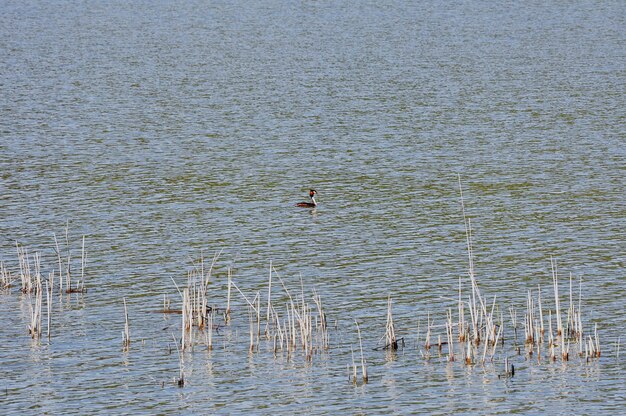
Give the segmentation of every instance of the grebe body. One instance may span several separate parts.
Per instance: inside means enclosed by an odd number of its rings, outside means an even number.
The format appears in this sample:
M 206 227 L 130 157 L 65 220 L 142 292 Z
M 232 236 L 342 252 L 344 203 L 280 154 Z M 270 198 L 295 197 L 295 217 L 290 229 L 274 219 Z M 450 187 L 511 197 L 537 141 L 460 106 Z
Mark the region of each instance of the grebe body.
M 311 202 L 301 202 L 296 204 L 297 207 L 312 208 L 313 208 L 317 207 L 317 203 L 315 200 L 315 195 L 318 193 L 314 190 L 312 188 L 309 192 L 309 195 L 311 199 Z

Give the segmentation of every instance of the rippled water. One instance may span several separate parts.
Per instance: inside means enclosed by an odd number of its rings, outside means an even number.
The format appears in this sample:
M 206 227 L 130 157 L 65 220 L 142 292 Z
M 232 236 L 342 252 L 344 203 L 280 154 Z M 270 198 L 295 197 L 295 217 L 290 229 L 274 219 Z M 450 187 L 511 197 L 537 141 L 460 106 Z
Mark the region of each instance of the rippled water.
M 0 294 L 0 371 L 0 408 L 3 414 L 311 413 L 429 413 L 616 414 L 623 410 L 623 360 L 617 358 L 617 344 L 624 331 L 626 186 L 624 34 L 626 7 L 618 1 L 522 2 L 299 2 L 110 1 L 24 2 L 0 1 L 0 258 L 15 274 L 19 271 L 14 241 L 41 253 L 45 276 L 55 268 L 54 232 L 63 245 L 66 223 L 77 275 L 82 235 L 86 235 L 88 293 L 53 299 L 51 340 L 31 341 L 28 331 L 30 299 L 14 290 Z M 466 211 L 473 227 L 476 271 L 483 292 L 506 312 L 511 305 L 522 317 L 528 290 L 543 286 L 546 308 L 553 308 L 549 257 L 557 259 L 565 295 L 569 273 L 583 282 L 583 315 L 588 331 L 596 322 L 604 346 L 601 360 L 551 363 L 516 355 L 511 345 L 485 366 L 446 362 L 444 356 L 423 360 L 415 344 L 419 323 L 422 340 L 427 313 L 442 326 L 447 308 L 454 308 L 459 278 L 467 275 L 467 256 L 457 174 L 462 178 Z M 241 290 L 252 298 L 258 289 L 265 303 L 270 260 L 293 293 L 318 291 L 332 323 L 330 351 L 307 362 L 300 356 L 272 355 L 270 343 L 248 355 L 248 309 L 240 296 L 234 298 L 232 326 L 215 335 L 217 348 L 209 354 L 201 344 L 184 354 L 187 385 L 177 388 L 178 358 L 171 334 L 180 335 L 180 316 L 156 314 L 165 293 L 180 304 L 172 278 L 182 285 L 193 262 L 222 250 L 211 283 L 210 303 L 224 308 L 228 266 Z M 353 319 L 361 323 L 371 382 L 353 387 L 345 368 L 351 361 L 350 345 L 357 345 Z M 395 358 L 373 349 L 384 334 L 387 295 L 393 297 L 396 329 L 408 342 Z M 122 352 L 123 298 L 127 297 L 133 341 L 129 352 Z M 305 197 L 310 186 L 318 190 L 320 206 L 313 212 L 292 207 Z M 498 380 L 505 353 L 517 364 L 515 378 Z M 285 302 L 275 285 L 276 302 Z

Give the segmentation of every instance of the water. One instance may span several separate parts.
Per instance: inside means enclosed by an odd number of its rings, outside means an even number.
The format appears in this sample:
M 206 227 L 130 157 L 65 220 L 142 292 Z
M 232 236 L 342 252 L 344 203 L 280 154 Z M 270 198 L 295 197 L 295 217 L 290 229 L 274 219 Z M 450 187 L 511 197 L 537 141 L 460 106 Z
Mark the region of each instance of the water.
M 505 3 L 479 2 L 271 2 L 187 2 L 3 1 L 0 23 L 0 257 L 16 274 L 15 240 L 41 255 L 45 276 L 56 266 L 53 232 L 63 244 L 67 222 L 76 277 L 83 234 L 87 240 L 86 294 L 54 299 L 51 341 L 34 342 L 28 334 L 29 299 L 14 290 L 0 295 L 1 410 L 3 414 L 87 413 L 91 414 L 252 413 L 434 413 L 615 414 L 623 411 L 623 361 L 616 358 L 616 344 L 624 329 L 625 130 L 624 3 L 594 1 Z M 569 273 L 583 281 L 583 317 L 588 330 L 597 322 L 604 348 L 601 360 L 539 363 L 504 349 L 519 369 L 513 379 L 499 380 L 503 353 L 484 367 L 445 362 L 445 357 L 423 360 L 415 346 L 419 321 L 422 340 L 428 312 L 441 326 L 456 294 L 459 276 L 467 276 L 467 258 L 457 173 L 462 177 L 466 212 L 472 223 L 477 277 L 490 302 L 494 294 L 505 313 L 513 305 L 522 320 L 526 291 L 542 285 L 546 308 L 553 307 L 549 257 L 557 259 L 565 295 Z M 172 278 L 182 285 L 190 265 L 202 255 L 208 259 L 223 249 L 213 275 L 210 303 L 225 306 L 226 270 L 232 266 L 237 284 L 251 298 L 259 289 L 264 301 L 270 260 L 293 292 L 319 292 L 332 322 L 331 350 L 307 363 L 299 356 L 273 355 L 263 343 L 258 354 L 247 354 L 247 310 L 241 297 L 234 298 L 233 327 L 216 334 L 216 349 L 208 354 L 200 344 L 184 355 L 187 384 L 177 388 L 178 358 L 171 335 L 180 336 L 180 317 L 157 314 L 164 293 L 180 304 Z M 371 383 L 354 387 L 347 379 L 346 365 L 351 363 L 349 344 L 357 345 L 353 319 L 360 320 Z M 397 330 L 408 342 L 394 360 L 374 348 L 384 333 L 387 295 L 393 296 Z M 122 352 L 123 296 L 128 301 L 133 343 L 129 352 Z M 318 190 L 320 206 L 315 212 L 294 208 L 311 186 Z M 275 285 L 276 302 L 285 297 Z

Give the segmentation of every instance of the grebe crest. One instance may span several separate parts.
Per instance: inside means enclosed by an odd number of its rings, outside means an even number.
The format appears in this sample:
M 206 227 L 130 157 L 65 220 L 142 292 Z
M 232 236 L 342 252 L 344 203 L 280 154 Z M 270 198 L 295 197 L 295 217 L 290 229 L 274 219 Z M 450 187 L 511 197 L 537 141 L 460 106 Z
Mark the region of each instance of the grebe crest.
M 301 207 L 310 208 L 314 208 L 317 206 L 317 202 L 315 200 L 315 195 L 317 194 L 316 190 L 312 189 L 310 189 L 309 194 L 310 199 L 311 197 L 311 202 L 301 202 L 296 204 L 296 206 Z

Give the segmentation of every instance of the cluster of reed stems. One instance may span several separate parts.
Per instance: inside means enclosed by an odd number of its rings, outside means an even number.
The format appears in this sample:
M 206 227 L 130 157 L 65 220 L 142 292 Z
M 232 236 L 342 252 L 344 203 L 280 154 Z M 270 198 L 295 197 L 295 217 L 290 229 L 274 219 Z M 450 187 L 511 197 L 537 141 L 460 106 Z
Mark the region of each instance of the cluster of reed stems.
M 42 334 L 42 319 L 44 310 L 43 305 L 45 292 L 47 319 L 47 335 L 49 340 L 51 328 L 52 295 L 56 291 L 59 295 L 85 292 L 85 273 L 86 263 L 85 236 L 82 237 L 82 247 L 80 259 L 80 277 L 74 286 L 72 280 L 72 254 L 70 249 L 69 234 L 66 227 L 65 240 L 66 245 L 65 249 L 66 255 L 62 255 L 56 236 L 54 234 L 54 250 L 57 255 L 58 269 L 53 268 L 45 279 L 41 264 L 42 260 L 39 252 L 30 253 L 26 247 L 16 241 L 15 246 L 17 256 L 18 270 L 14 274 L 4 261 L 0 262 L 0 290 L 10 292 L 14 285 L 15 281 L 20 280 L 19 292 L 27 297 L 29 302 L 30 318 L 28 326 L 28 333 L 35 339 L 39 339 Z
M 226 307 L 209 306 L 216 295 L 211 284 L 211 272 L 219 255 L 216 255 L 208 269 L 199 263 L 188 273 L 186 286 L 177 289 L 181 298 L 181 310 L 172 309 L 169 297 L 164 297 L 163 313 L 181 313 L 181 338 L 177 342 L 180 372 L 177 382 L 181 387 L 185 384 L 183 352 L 203 343 L 211 351 L 214 347 L 214 334 L 220 327 L 229 328 L 237 315 L 247 316 L 247 331 L 249 335 L 249 354 L 257 354 L 263 342 L 275 354 L 286 352 L 288 358 L 299 350 L 306 361 L 311 361 L 315 354 L 330 349 L 327 318 L 321 297 L 316 291 L 306 297 L 303 283 L 299 291 L 290 290 L 271 263 L 267 287 L 250 295 L 240 288 L 230 268 L 227 269 Z M 505 322 L 503 310 L 498 304 L 495 296 L 489 301 L 480 289 L 478 281 L 470 266 L 469 293 L 464 294 L 464 282 L 459 283 L 458 307 L 449 307 L 438 325 L 436 319 L 428 312 L 424 341 L 420 340 L 419 324 L 417 342 L 423 357 L 430 358 L 433 347 L 450 362 L 460 361 L 467 365 L 492 363 L 499 350 L 504 357 L 505 371 L 499 377 L 513 377 L 515 370 L 504 350 Z M 597 327 L 588 335 L 583 330 L 581 287 L 577 301 L 573 296 L 573 278 L 570 274 L 570 296 L 568 309 L 562 307 L 557 262 L 551 259 L 554 298 L 553 302 L 545 301 L 541 287 L 527 292 L 523 323 L 524 335 L 521 346 L 529 359 L 535 355 L 540 362 L 543 348 L 551 360 L 570 360 L 570 345 L 578 345 L 580 357 L 588 359 L 600 357 L 600 344 Z M 352 383 L 368 383 L 369 377 L 360 324 L 354 320 L 358 343 L 355 349 L 351 344 L 352 365 L 348 364 L 348 376 Z M 393 298 L 388 295 L 385 331 L 383 346 L 374 349 L 385 349 L 391 354 L 404 346 L 404 337 L 398 337 L 393 311 Z M 509 311 L 514 343 L 517 347 L 518 312 L 512 306 Z M 471 251 L 471 239 L 467 240 Z M 360 361 L 357 357 L 360 350 Z
M 58 266 L 58 270 L 53 269 L 49 274 L 48 285 L 50 292 L 54 292 L 56 279 L 58 276 L 58 293 L 82 293 L 86 291 L 85 284 L 86 253 L 85 250 L 85 236 L 82 237 L 82 246 L 80 262 L 80 277 L 77 282 L 73 286 L 72 275 L 72 254 L 70 248 L 69 238 L 66 232 L 66 249 L 67 253 L 65 262 L 60 250 L 55 233 L 54 238 L 55 244 L 54 249 L 57 255 Z M 21 292 L 26 294 L 35 291 L 37 287 L 37 281 L 41 279 L 41 258 L 39 253 L 37 252 L 30 256 L 27 249 L 16 241 L 16 248 L 19 267 L 19 275 L 21 283 Z M 3 262 L 0 271 L 0 288 L 10 288 L 14 279 L 12 274 L 8 270 Z
M 465 226 L 468 257 L 468 273 L 470 288 L 466 301 L 463 300 L 463 280 L 459 278 L 458 307 L 458 321 L 454 322 L 452 309 L 448 309 L 445 324 L 437 327 L 445 327 L 445 342 L 439 334 L 436 343 L 441 354 L 443 345 L 447 345 L 449 362 L 455 360 L 455 338 L 457 339 L 466 364 L 482 363 L 493 361 L 498 345 L 504 345 L 504 316 L 496 302 L 496 295 L 490 303 L 480 290 L 474 267 L 471 220 L 466 216 L 460 179 L 461 204 Z M 536 353 L 537 359 L 541 361 L 541 349 L 547 339 L 548 354 L 551 360 L 555 360 L 560 356 L 564 362 L 570 358 L 570 344 L 578 345 L 578 355 L 587 359 L 600 357 L 601 353 L 596 324 L 593 334 L 584 335 L 582 315 L 582 281 L 579 287 L 579 297 L 576 303 L 573 297 L 573 278 L 570 273 L 569 304 L 564 325 L 559 288 L 559 278 L 556 260 L 551 259 L 552 285 L 554 296 L 553 309 L 546 309 L 543 304 L 541 286 L 538 287 L 536 297 L 530 289 L 527 294 L 526 311 L 524 318 L 524 344 L 529 357 Z M 391 299 L 388 298 L 387 321 L 385 336 L 387 346 L 393 346 L 395 335 L 391 313 Z M 428 313 L 423 356 L 429 358 L 433 337 L 432 330 L 436 328 Z M 514 340 L 517 345 L 517 312 L 512 306 L 509 310 L 514 334 Z M 470 321 L 465 321 L 466 309 L 469 313 Z M 455 326 L 457 330 L 457 337 L 453 336 Z M 418 328 L 418 345 L 422 345 L 419 341 L 419 325 Z M 548 334 L 546 335 L 546 316 Z M 553 332 L 553 323 L 557 330 Z
M 163 302 L 163 314 L 181 314 L 180 341 L 172 334 L 178 351 L 180 372 L 177 382 L 180 387 L 185 385 L 183 353 L 204 341 L 208 350 L 214 349 L 214 336 L 221 328 L 232 324 L 232 316 L 241 302 L 236 301 L 237 292 L 243 301 L 248 319 L 250 354 L 258 353 L 263 337 L 275 355 L 284 352 L 291 358 L 298 350 L 307 361 L 312 361 L 314 356 L 328 350 L 330 345 L 327 317 L 321 297 L 316 291 L 306 296 L 301 278 L 299 293 L 289 289 L 270 261 L 267 289 L 248 295 L 236 284 L 231 267 L 227 272 L 227 289 L 225 307 L 210 306 L 211 300 L 220 297 L 213 291 L 212 273 L 222 251 L 216 253 L 207 268 L 202 252 L 198 262 L 194 262 L 187 274 L 186 283 L 181 289 L 172 278 L 181 300 L 181 309 L 172 309 L 169 297 L 165 294 Z M 448 362 L 460 360 L 468 365 L 493 361 L 499 346 L 504 346 L 505 324 L 502 310 L 497 303 L 497 297 L 489 298 L 481 290 L 475 273 L 471 221 L 466 215 L 461 187 L 461 204 L 463 213 L 468 259 L 467 281 L 470 289 L 464 293 L 466 283 L 460 276 L 458 291 L 458 307 L 446 309 L 444 324 L 438 325 L 428 312 L 425 339 L 421 343 L 419 323 L 417 341 L 422 357 L 429 358 L 434 345 L 441 356 L 446 346 Z M 589 360 L 602 356 L 597 324 L 589 333 L 585 333 L 582 316 L 582 278 L 579 284 L 578 299 L 574 299 L 572 274 L 569 279 L 569 302 L 565 315 L 561 302 L 558 267 L 556 260 L 550 259 L 553 298 L 552 308 L 546 306 L 541 286 L 527 292 L 523 326 L 524 333 L 523 346 L 528 356 L 535 356 L 541 361 L 543 347 L 551 361 L 569 361 L 572 344 L 580 357 Z M 28 330 L 33 339 L 40 339 L 42 331 L 43 294 L 46 293 L 48 339 L 50 337 L 52 296 L 56 289 L 59 294 L 81 293 L 85 291 L 85 269 L 86 265 L 85 240 L 83 235 L 80 262 L 80 277 L 73 283 L 72 258 L 67 228 L 65 238 L 66 248 L 62 251 L 54 234 L 54 249 L 58 266 L 48 273 L 48 278 L 44 279 L 41 266 L 41 257 L 37 251 L 31 255 L 25 247 L 16 242 L 19 272 L 13 274 L 4 262 L 0 262 L 0 290 L 10 290 L 19 277 L 21 293 L 28 297 L 30 312 Z M 404 345 L 404 338 L 397 336 L 392 307 L 392 299 L 390 294 L 387 300 L 387 309 L 383 348 L 392 354 Z M 360 360 L 362 382 L 367 383 L 369 378 L 359 323 L 355 320 Z M 123 298 L 125 321 L 122 336 L 123 349 L 128 352 L 131 342 L 127 298 Z M 509 310 L 514 337 L 514 344 L 517 345 L 518 314 L 512 306 Z M 352 372 L 348 363 L 349 377 L 355 385 L 358 380 L 358 367 L 352 346 Z M 514 369 L 505 353 L 505 376 L 513 377 Z M 280 286 L 278 290 L 273 290 L 277 280 Z
M 14 275 L 10 271 L 5 265 L 3 261 L 0 261 L 0 290 L 6 291 L 13 287 L 13 282 L 15 279 Z
M 387 309 L 387 317 L 385 329 L 385 349 L 389 349 L 393 351 L 398 350 L 398 344 L 395 333 L 395 329 L 393 320 L 392 307 L 392 301 L 391 296 L 388 296 Z
M 204 338 L 207 349 L 213 350 L 213 332 L 221 328 L 215 324 L 217 311 L 222 310 L 223 325 L 227 326 L 231 325 L 231 314 L 234 300 L 232 294 L 237 291 L 247 308 L 249 335 L 249 353 L 258 352 L 261 337 L 271 342 L 274 354 L 285 351 L 289 356 L 300 349 L 306 360 L 312 360 L 314 354 L 326 351 L 329 347 L 328 325 L 321 296 L 315 290 L 310 297 L 305 296 L 303 284 L 300 293 L 294 297 L 270 262 L 267 297 L 263 302 L 260 290 L 252 297 L 246 294 L 239 287 L 233 277 L 232 270 L 228 267 L 227 280 L 226 307 L 221 309 L 216 306 L 209 306 L 210 297 L 216 295 L 210 292 L 211 273 L 220 253 L 214 257 L 210 267 L 205 269 L 203 257 L 188 273 L 187 285 L 181 289 L 174 281 L 181 298 L 181 333 L 180 346 L 181 352 L 191 348 Z M 163 313 L 175 313 L 179 311 L 170 308 L 169 299 L 165 296 Z M 276 278 L 282 289 L 282 294 L 277 294 L 272 291 Z M 266 307 L 262 311 L 262 302 Z M 277 303 L 276 298 L 282 299 Z
M 226 308 L 208 305 L 215 295 L 210 288 L 211 272 L 219 255 L 217 253 L 208 269 L 200 261 L 188 274 L 187 285 L 181 289 L 176 286 L 182 299 L 180 353 L 204 341 L 209 350 L 213 349 L 213 334 L 218 327 L 214 322 L 220 309 L 224 327 L 232 325 L 233 314 L 239 309 L 247 311 L 247 325 L 249 332 L 249 354 L 258 353 L 262 338 L 275 354 L 285 351 L 288 357 L 299 349 L 307 361 L 312 360 L 313 354 L 330 349 L 327 319 L 320 295 L 315 290 L 311 296 L 305 296 L 303 284 L 295 296 L 270 262 L 267 290 L 258 290 L 253 296 L 245 293 L 238 285 L 230 267 L 227 272 Z M 473 268 L 471 229 L 468 219 L 466 226 L 469 261 L 469 293 L 465 294 L 463 281 L 459 282 L 458 307 L 447 309 L 443 324 L 435 324 L 435 319 L 428 312 L 425 339 L 421 342 L 418 328 L 418 346 L 425 348 L 422 357 L 430 358 L 432 347 L 437 347 L 440 356 L 446 354 L 449 362 L 460 360 L 468 365 L 483 364 L 493 362 L 499 348 L 504 347 L 505 325 L 503 309 L 498 305 L 496 295 L 488 301 L 480 288 Z M 581 357 L 592 358 L 600 356 L 600 344 L 597 331 L 585 338 L 581 310 L 581 297 L 575 302 L 573 298 L 572 279 L 570 274 L 570 300 L 566 318 L 563 322 L 559 280 L 556 261 L 551 260 L 554 298 L 552 308 L 547 308 L 540 285 L 535 293 L 531 290 L 527 291 L 523 345 L 529 358 L 535 354 L 541 360 L 541 349 L 547 347 L 552 361 L 560 357 L 565 361 L 569 360 L 570 343 L 579 346 Z M 404 337 L 398 337 L 393 314 L 393 299 L 388 295 L 384 342 L 381 348 L 392 353 L 404 346 Z M 355 319 L 360 355 L 361 379 L 364 384 L 369 379 L 360 326 Z M 352 365 L 348 364 L 349 379 L 356 384 L 359 379 L 355 349 L 351 345 Z M 508 309 L 514 334 L 514 344 L 517 345 L 518 312 L 512 307 Z M 505 377 L 513 377 L 514 367 L 508 363 L 508 355 L 503 351 L 505 359 Z M 170 307 L 169 297 L 164 297 L 164 313 L 179 312 Z M 181 360 L 179 385 L 184 384 L 183 364 Z M 243 302 L 235 302 L 235 291 Z M 261 293 L 268 293 L 263 301 Z M 274 290 L 277 283 L 281 290 Z
M 586 359 L 599 358 L 601 354 L 601 346 L 596 323 L 592 332 L 587 335 L 583 329 L 582 306 L 582 289 L 579 290 L 579 299 L 574 301 L 572 291 L 572 278 L 570 274 L 570 297 L 565 319 L 559 293 L 559 282 L 556 262 L 552 260 L 554 300 L 553 308 L 546 308 L 540 286 L 535 295 L 530 289 L 527 294 L 524 318 L 524 337 L 523 346 L 528 356 L 536 355 L 538 360 L 542 360 L 542 348 L 547 348 L 549 360 L 569 361 L 572 344 L 577 346 L 579 356 Z M 451 307 L 447 311 L 444 324 L 436 325 L 428 312 L 426 334 L 421 342 L 418 328 L 418 348 L 424 347 L 423 357 L 429 358 L 431 347 L 438 346 L 440 355 L 443 347 L 447 345 L 448 361 L 456 361 L 455 351 L 462 351 L 465 364 L 483 363 L 493 361 L 498 346 L 504 346 L 504 316 L 494 299 L 488 307 L 482 307 L 487 304 L 485 299 L 475 301 L 470 297 L 467 302 L 459 302 L 458 320 L 456 322 Z M 517 312 L 512 306 L 509 310 L 514 337 L 514 345 L 517 345 Z M 389 346 L 391 314 L 388 300 L 385 342 Z M 463 318 L 465 309 L 469 310 L 471 320 L 469 325 L 465 325 Z M 478 297 L 477 282 L 473 279 L 474 294 Z M 440 328 L 445 331 L 445 335 L 433 333 Z M 454 328 L 458 329 L 457 336 L 454 336 Z M 455 342 L 458 342 L 458 350 L 455 349 Z M 519 346 L 518 354 L 522 352 Z

